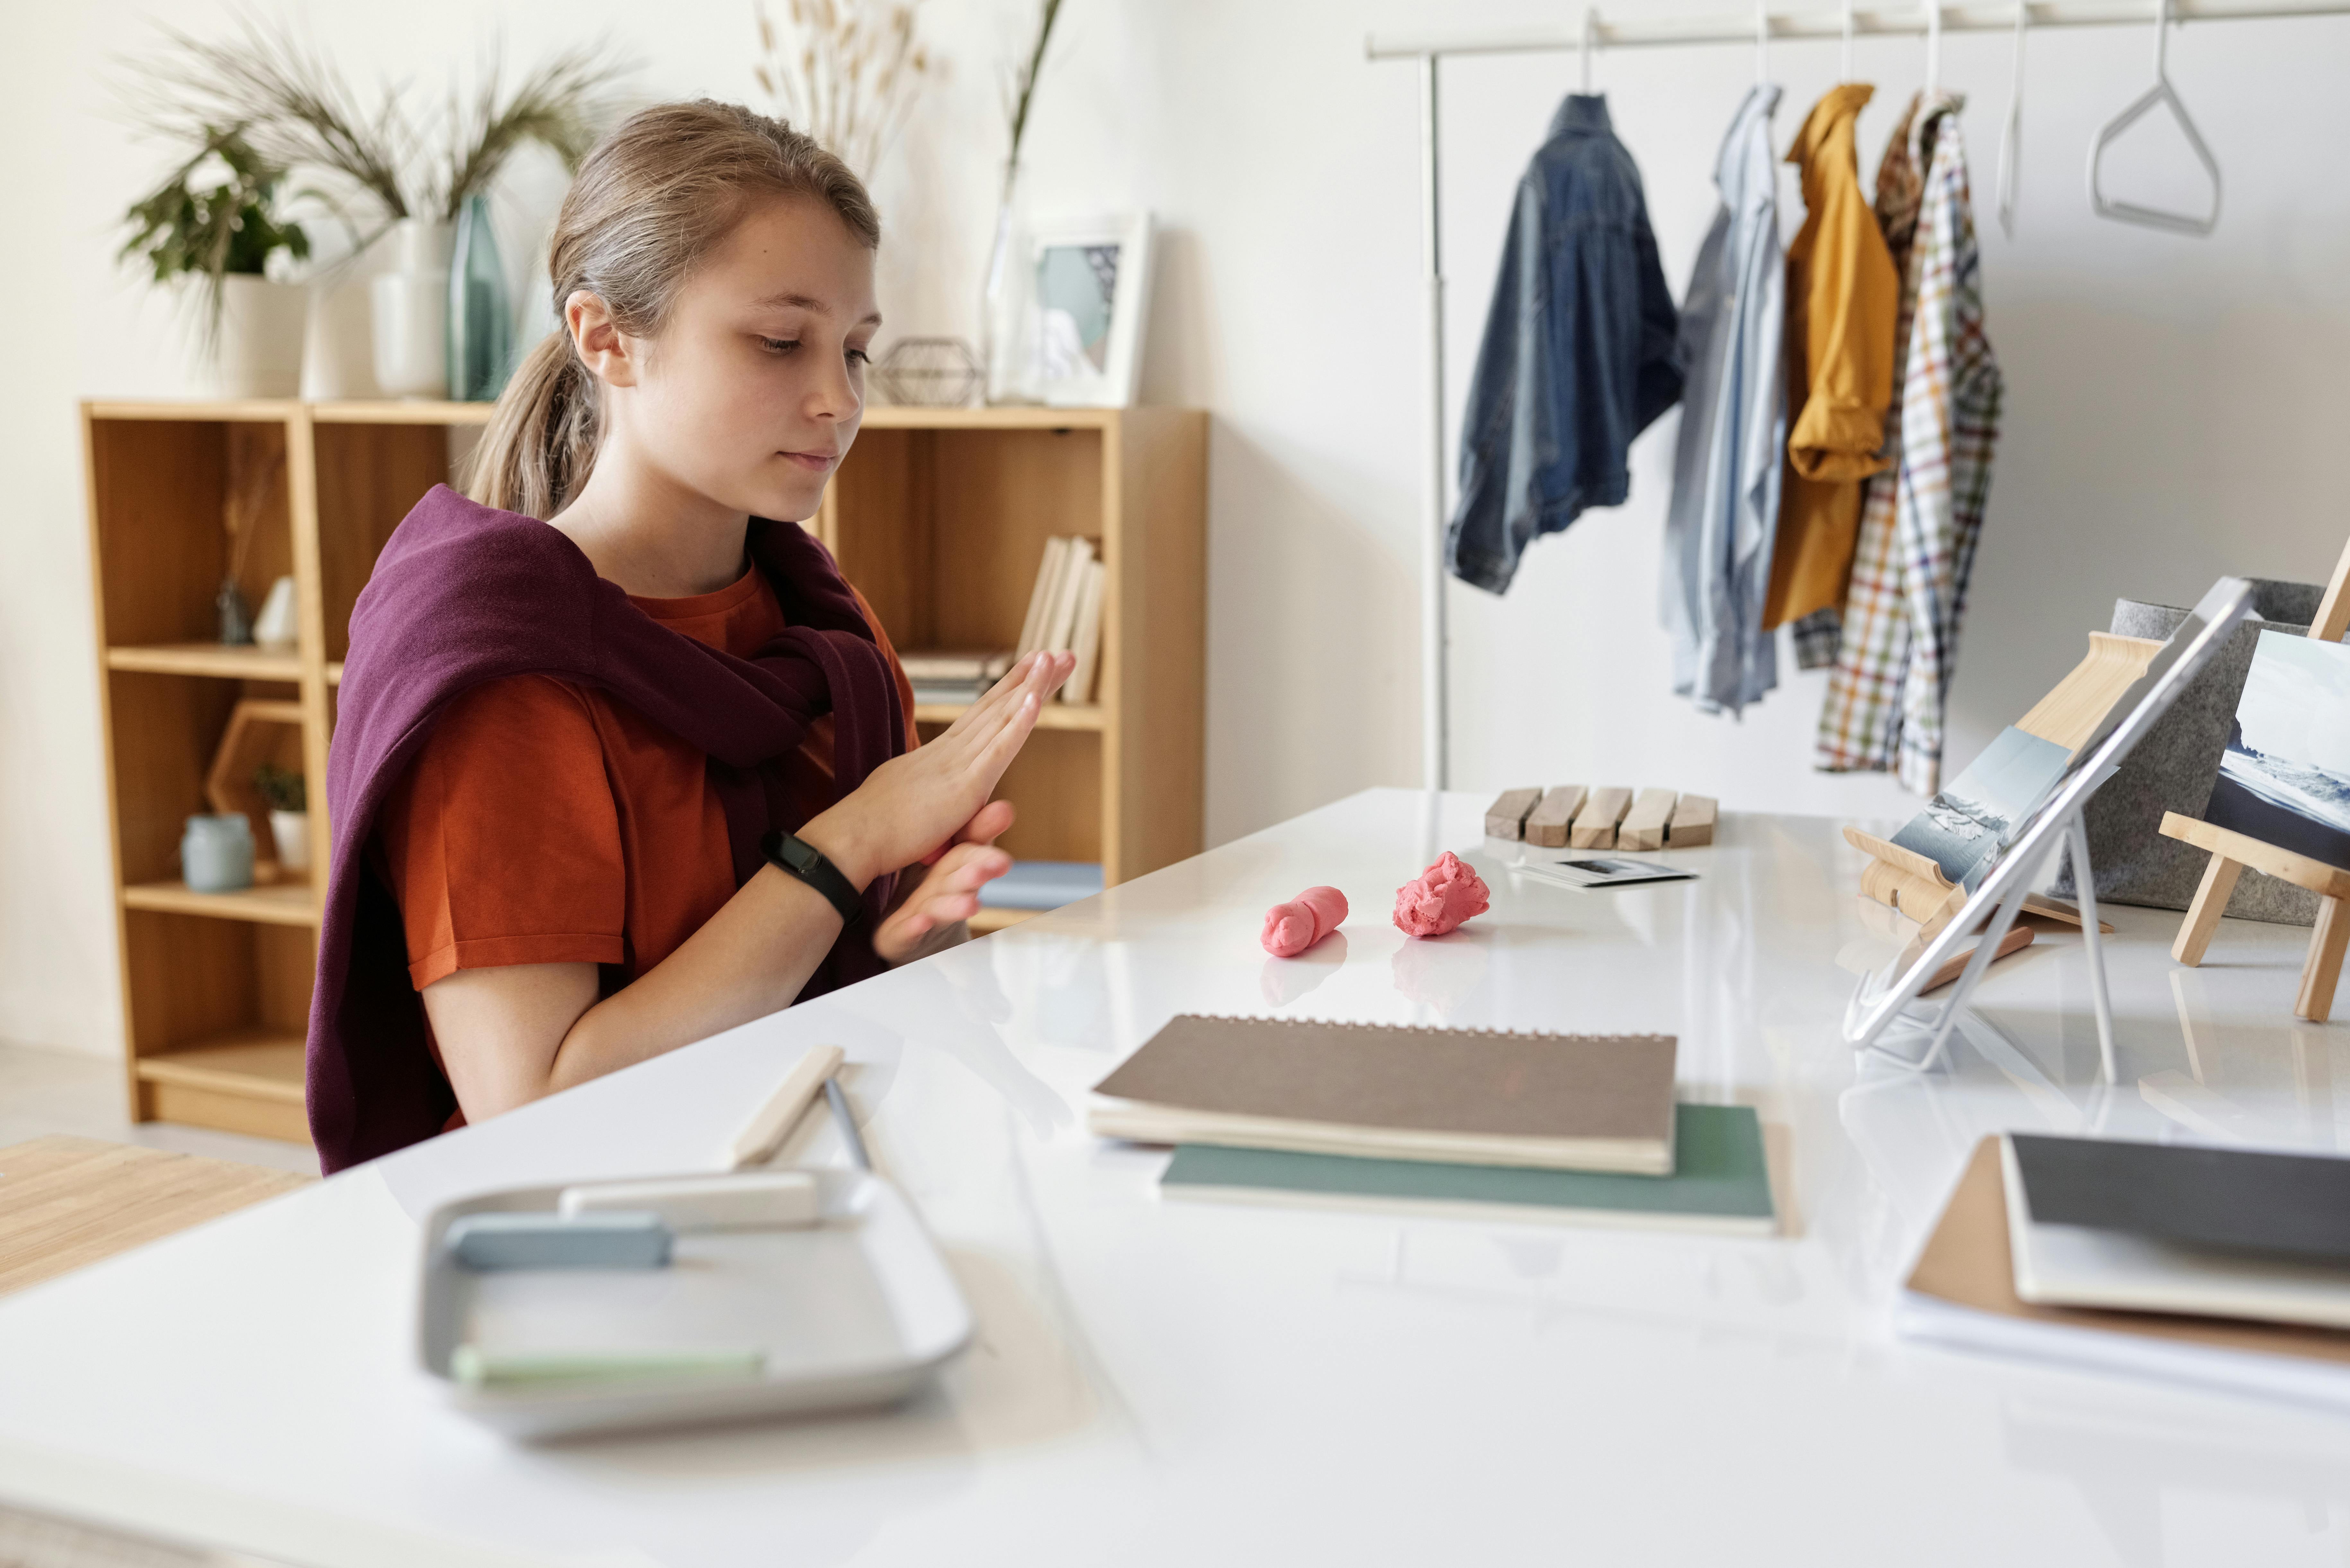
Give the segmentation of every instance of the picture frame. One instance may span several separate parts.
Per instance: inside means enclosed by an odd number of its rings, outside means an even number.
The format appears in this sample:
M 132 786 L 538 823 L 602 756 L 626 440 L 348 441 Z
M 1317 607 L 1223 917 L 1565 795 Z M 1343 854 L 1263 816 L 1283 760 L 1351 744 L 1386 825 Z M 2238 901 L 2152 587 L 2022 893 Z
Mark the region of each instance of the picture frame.
M 1014 321 L 1008 340 L 1013 348 L 1002 382 L 991 388 L 991 398 L 1066 407 L 1127 407 L 1135 401 L 1152 274 L 1153 225 L 1148 211 L 1031 222 L 1019 235 Z

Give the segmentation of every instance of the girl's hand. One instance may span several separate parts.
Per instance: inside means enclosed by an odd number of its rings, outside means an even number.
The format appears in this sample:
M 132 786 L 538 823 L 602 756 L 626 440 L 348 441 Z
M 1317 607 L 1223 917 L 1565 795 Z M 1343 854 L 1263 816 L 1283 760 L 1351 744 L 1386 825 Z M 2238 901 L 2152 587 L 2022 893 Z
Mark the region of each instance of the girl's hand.
M 1074 670 L 1074 655 L 1042 653 L 1028 656 L 936 738 L 874 770 L 856 790 L 804 826 L 797 835 L 827 856 L 860 888 L 886 872 L 925 859 L 972 828 L 1035 725 L 1042 707 Z
M 905 893 L 895 910 L 880 924 L 872 942 L 882 961 L 894 966 L 918 955 L 926 942 L 940 928 L 970 919 L 980 908 L 978 891 L 983 884 L 1004 874 L 1013 865 L 1013 857 L 993 846 L 993 840 L 1011 826 L 1014 811 L 1008 802 L 993 802 L 983 807 L 958 835 L 935 865 L 922 869 L 920 881 Z

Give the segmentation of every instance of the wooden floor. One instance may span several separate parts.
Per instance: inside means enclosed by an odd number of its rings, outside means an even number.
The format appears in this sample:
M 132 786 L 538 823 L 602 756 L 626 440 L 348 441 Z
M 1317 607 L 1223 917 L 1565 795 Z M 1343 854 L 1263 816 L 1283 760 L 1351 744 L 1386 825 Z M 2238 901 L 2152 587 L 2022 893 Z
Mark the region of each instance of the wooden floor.
M 180 1231 L 315 1180 L 302 1174 L 59 1134 L 0 1148 L 0 1294 L 14 1291 Z

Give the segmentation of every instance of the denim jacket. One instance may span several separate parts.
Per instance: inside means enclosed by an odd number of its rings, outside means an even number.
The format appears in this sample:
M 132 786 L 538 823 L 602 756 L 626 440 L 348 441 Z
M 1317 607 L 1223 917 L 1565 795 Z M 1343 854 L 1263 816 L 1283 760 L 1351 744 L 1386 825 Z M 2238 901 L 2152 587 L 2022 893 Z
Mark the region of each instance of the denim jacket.
M 1448 566 L 1460 579 L 1498 594 L 1507 589 L 1524 548 L 1535 535 L 1562 530 L 1586 507 L 1620 505 L 1628 493 L 1627 450 L 1635 436 L 1679 399 L 1683 382 L 1677 316 L 1661 271 L 1637 167 L 1610 129 L 1604 97 L 1575 95 L 1565 99 L 1520 182 L 1464 420 L 1460 498 L 1446 543 Z

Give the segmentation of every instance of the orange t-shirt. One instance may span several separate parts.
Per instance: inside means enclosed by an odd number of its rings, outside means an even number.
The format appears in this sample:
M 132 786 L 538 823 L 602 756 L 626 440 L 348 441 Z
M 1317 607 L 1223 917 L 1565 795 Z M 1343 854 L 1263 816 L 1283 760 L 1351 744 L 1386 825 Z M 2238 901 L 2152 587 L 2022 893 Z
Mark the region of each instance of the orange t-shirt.
M 452 700 L 380 812 L 377 831 L 383 867 L 402 915 L 412 983 L 420 990 L 458 970 L 556 961 L 606 965 L 607 992 L 653 968 L 710 919 L 736 891 L 723 807 L 707 775 L 705 753 L 607 694 L 551 676 L 528 675 L 491 680 Z M 630 600 L 663 626 L 738 657 L 750 658 L 787 624 L 767 577 L 754 567 L 730 587 L 704 596 Z M 795 808 L 810 817 L 833 804 L 832 719 L 822 717 L 785 769 Z M 895 675 L 912 746 L 911 688 L 888 638 L 861 594 L 856 599 Z

